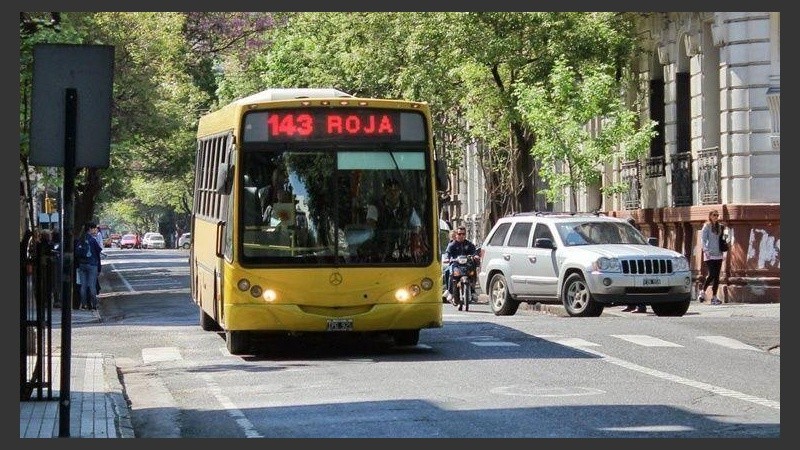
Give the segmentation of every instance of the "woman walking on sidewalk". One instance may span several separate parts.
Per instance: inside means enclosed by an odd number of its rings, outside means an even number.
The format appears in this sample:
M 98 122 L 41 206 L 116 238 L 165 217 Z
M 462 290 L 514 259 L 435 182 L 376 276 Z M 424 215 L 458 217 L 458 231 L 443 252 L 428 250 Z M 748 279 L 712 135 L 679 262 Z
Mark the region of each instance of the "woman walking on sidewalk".
M 720 237 L 724 231 L 724 227 L 719 221 L 719 213 L 715 210 L 709 211 L 708 221 L 703 225 L 701 233 L 701 240 L 703 252 L 703 259 L 707 269 L 708 273 L 698 297 L 699 302 L 705 302 L 705 293 L 708 287 L 712 286 L 712 294 L 711 305 L 718 305 L 722 303 L 717 296 L 720 274 L 723 258 L 723 253 L 720 247 Z

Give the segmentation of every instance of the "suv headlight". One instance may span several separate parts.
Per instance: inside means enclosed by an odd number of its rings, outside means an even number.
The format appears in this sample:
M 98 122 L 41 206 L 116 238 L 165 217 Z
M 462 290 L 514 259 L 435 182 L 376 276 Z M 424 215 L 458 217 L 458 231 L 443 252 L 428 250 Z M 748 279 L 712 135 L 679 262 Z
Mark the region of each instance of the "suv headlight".
M 593 267 L 594 270 L 602 272 L 621 272 L 621 261 L 617 258 L 613 258 L 601 257 L 594 262 Z
M 673 271 L 688 271 L 689 269 L 689 263 L 686 257 L 682 256 L 677 257 L 673 258 Z

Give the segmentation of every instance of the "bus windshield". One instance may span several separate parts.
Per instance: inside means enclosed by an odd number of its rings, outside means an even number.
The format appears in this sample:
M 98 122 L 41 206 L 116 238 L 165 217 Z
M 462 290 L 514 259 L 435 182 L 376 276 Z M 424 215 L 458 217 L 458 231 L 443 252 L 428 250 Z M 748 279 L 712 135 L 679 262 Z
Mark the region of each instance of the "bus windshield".
M 298 143 L 273 148 L 265 146 L 243 151 L 240 169 L 240 256 L 243 265 L 371 265 L 377 263 L 404 265 L 428 265 L 433 261 L 431 219 L 433 214 L 426 171 L 426 153 L 424 146 L 404 145 L 396 148 L 386 143 L 377 148 L 366 145 L 307 148 Z

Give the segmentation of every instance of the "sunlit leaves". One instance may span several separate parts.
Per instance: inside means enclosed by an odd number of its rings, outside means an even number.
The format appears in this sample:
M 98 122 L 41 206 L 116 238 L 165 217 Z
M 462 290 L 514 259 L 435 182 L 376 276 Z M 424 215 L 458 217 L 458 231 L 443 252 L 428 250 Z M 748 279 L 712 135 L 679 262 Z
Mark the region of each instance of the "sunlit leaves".
M 519 100 L 518 109 L 527 125 L 536 133 L 537 139 L 532 149 L 533 155 L 541 161 L 540 174 L 547 183 L 546 196 L 551 202 L 560 199 L 566 191 L 573 195 L 573 204 L 577 205 L 576 196 L 579 189 L 598 182 L 603 166 L 617 159 L 627 160 L 637 158 L 645 151 L 654 132 L 651 123 L 638 127 L 638 115 L 629 106 L 624 104 L 619 94 L 619 85 L 614 76 L 614 68 L 606 64 L 585 65 L 580 73 L 562 57 L 558 59 L 547 81 L 518 87 L 517 92 Z M 604 188 L 613 192 L 621 188 L 610 183 Z

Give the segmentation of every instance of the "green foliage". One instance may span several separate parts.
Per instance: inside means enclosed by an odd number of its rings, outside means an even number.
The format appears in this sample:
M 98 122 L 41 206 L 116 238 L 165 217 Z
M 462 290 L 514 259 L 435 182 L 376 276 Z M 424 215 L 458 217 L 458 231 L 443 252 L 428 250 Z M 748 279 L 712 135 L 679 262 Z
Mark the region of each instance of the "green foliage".
M 603 166 L 615 160 L 629 160 L 636 159 L 643 155 L 655 133 L 654 123 L 637 126 L 639 120 L 636 112 L 622 102 L 613 68 L 605 64 L 598 64 L 584 67 L 581 73 L 567 63 L 566 58 L 559 58 L 547 82 L 542 82 L 529 86 L 518 86 L 517 93 L 519 100 L 518 110 L 526 124 L 537 134 L 537 140 L 532 149 L 532 154 L 541 161 L 540 173 L 547 184 L 545 195 L 551 201 L 561 199 L 568 188 L 573 197 L 573 205 L 579 188 L 599 182 Z M 611 192 L 619 192 L 623 185 L 608 184 L 603 188 Z
M 557 188 L 595 179 L 597 165 L 614 157 L 636 157 L 648 134 L 634 132 L 629 123 L 636 116 L 600 101 L 618 86 L 591 77 L 594 70 L 619 81 L 633 50 L 632 26 L 626 15 L 603 12 L 399 12 L 381 13 L 347 12 L 261 13 L 221 12 L 187 13 L 157 12 L 86 12 L 60 14 L 58 24 L 46 13 L 26 13 L 27 22 L 21 22 L 20 73 L 21 84 L 20 133 L 21 157 L 26 157 L 32 46 L 37 42 L 59 42 L 109 44 L 115 46 L 111 167 L 99 172 L 99 189 L 79 196 L 104 221 L 114 220 L 136 230 L 151 228 L 166 216 L 188 217 L 192 202 L 196 119 L 211 108 L 270 87 L 333 87 L 359 96 L 401 98 L 430 103 L 438 154 L 455 170 L 462 166 L 466 144 L 477 141 L 492 204 L 506 210 L 516 207 L 533 172 L 527 161 L 533 153 L 553 194 Z M 607 123 L 602 134 L 592 141 L 584 139 L 582 127 L 592 114 L 603 114 Z M 551 127 L 559 127 L 561 139 L 581 144 L 583 158 L 575 158 L 549 137 Z M 538 105 L 541 99 L 565 101 L 560 111 L 572 114 L 548 116 Z M 560 173 L 549 168 L 571 162 L 570 181 L 562 181 Z M 574 77 L 587 79 L 586 84 L 567 83 L 568 68 L 574 68 Z M 623 155 L 604 150 L 616 146 L 628 153 Z

